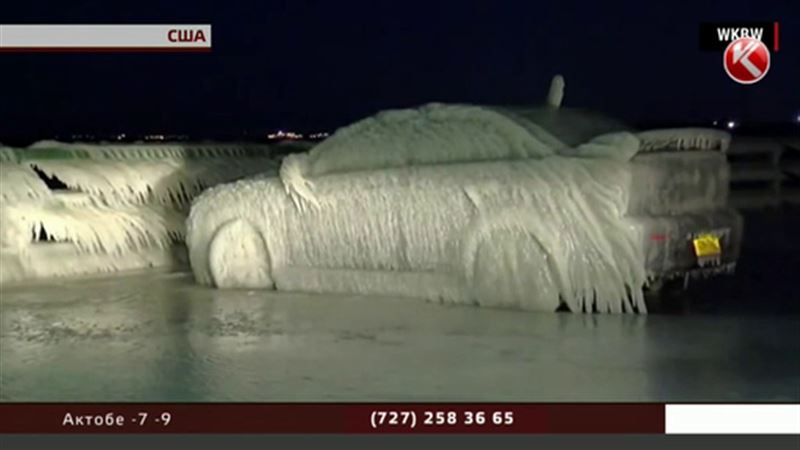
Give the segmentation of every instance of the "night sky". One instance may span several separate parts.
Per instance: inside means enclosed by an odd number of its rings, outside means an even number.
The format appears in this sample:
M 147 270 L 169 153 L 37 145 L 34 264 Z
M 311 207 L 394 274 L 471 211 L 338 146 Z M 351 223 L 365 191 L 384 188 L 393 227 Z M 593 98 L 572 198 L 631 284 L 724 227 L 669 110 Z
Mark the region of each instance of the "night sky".
M 638 0 L 619 2 L 558 0 L 550 1 L 377 1 L 365 2 L 297 0 L 287 1 L 79 1 L 61 2 L 28 0 L 5 2 L 0 10 L 0 23 L 212 23 L 213 52 L 204 54 L 0 54 L 0 137 L 19 136 L 47 137 L 63 133 L 162 132 L 209 136 L 227 133 L 262 133 L 282 127 L 309 131 L 335 128 L 382 109 L 411 106 L 433 101 L 502 104 L 542 103 L 552 76 L 561 72 L 567 80 L 565 104 L 601 110 L 635 123 L 647 121 L 699 121 L 732 117 L 745 121 L 791 121 L 800 111 L 800 1 L 723 1 L 661 2 Z M 698 25 L 701 21 L 760 20 L 781 22 L 780 48 L 765 79 L 753 86 L 738 86 L 723 72 L 721 55 L 698 50 Z

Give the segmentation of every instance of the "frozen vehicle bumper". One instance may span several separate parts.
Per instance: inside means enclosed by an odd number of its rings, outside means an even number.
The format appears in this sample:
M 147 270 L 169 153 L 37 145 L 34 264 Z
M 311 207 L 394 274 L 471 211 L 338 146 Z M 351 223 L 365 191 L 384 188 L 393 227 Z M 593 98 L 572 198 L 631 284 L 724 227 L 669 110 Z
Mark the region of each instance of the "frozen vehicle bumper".
M 743 228 L 743 219 L 737 211 L 732 209 L 719 210 L 680 215 L 630 217 L 631 224 L 640 230 L 642 238 L 648 277 L 653 280 L 663 280 L 683 276 L 711 276 L 732 272 L 739 257 Z M 697 257 L 692 240 L 702 235 L 711 235 L 718 238 L 721 252 L 718 257 L 708 258 Z

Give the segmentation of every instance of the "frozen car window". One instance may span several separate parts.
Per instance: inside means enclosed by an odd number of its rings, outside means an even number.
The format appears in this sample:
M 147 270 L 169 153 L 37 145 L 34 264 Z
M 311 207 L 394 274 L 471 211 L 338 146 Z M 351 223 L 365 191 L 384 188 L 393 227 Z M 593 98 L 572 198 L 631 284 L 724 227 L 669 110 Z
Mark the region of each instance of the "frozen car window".
M 588 110 L 572 108 L 532 107 L 510 106 L 512 107 L 499 107 L 498 110 L 510 115 L 516 116 L 540 127 L 567 146 L 573 147 L 589 141 L 598 136 L 609 133 L 624 131 L 635 131 L 631 127 L 618 120 Z
M 307 158 L 308 176 L 363 170 L 374 170 L 403 166 L 524 158 L 538 158 L 551 155 L 563 145 L 535 124 L 527 123 L 493 108 L 469 105 L 428 104 L 420 108 L 386 111 L 340 129 L 332 136 L 312 149 Z

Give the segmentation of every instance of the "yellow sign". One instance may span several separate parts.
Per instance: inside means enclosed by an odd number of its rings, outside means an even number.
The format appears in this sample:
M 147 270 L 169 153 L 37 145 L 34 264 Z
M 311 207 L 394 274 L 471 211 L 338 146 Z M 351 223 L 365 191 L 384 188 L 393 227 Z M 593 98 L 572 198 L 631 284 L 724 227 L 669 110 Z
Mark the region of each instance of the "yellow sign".
M 708 234 L 700 235 L 693 239 L 693 243 L 695 254 L 698 258 L 718 256 L 721 255 L 721 248 L 719 236 Z

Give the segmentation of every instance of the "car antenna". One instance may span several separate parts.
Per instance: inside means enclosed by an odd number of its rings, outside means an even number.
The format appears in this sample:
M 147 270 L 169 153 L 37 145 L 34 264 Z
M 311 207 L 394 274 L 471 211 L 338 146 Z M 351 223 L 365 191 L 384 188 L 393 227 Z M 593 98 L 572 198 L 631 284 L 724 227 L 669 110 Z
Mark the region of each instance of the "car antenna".
M 565 83 L 564 77 L 559 74 L 553 77 L 548 94 L 547 99 L 547 106 L 554 108 L 560 108 L 563 100 Z

